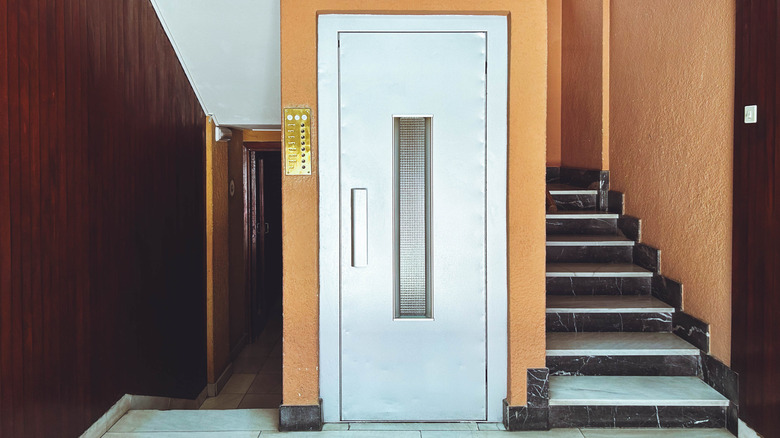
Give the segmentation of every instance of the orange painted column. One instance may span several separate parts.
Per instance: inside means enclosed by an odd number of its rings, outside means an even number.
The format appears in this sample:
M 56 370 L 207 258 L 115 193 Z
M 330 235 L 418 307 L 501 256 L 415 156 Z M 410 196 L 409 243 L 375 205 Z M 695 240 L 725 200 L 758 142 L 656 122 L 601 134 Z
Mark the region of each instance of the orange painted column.
M 285 0 L 281 5 L 282 107 L 311 107 L 313 116 L 312 133 L 313 170 L 311 176 L 285 176 L 282 181 L 284 278 L 283 305 L 283 404 L 288 405 L 316 405 L 319 397 L 319 366 L 318 191 L 317 44 L 317 15 L 321 13 L 482 14 L 508 15 L 510 24 L 510 51 L 508 183 L 508 278 L 509 350 L 507 396 L 511 405 L 524 405 L 526 401 L 526 369 L 545 367 L 545 245 L 544 198 L 546 154 L 547 48 L 547 0 L 489 0 L 478 2 L 467 0 L 379 0 L 368 3 L 360 0 Z

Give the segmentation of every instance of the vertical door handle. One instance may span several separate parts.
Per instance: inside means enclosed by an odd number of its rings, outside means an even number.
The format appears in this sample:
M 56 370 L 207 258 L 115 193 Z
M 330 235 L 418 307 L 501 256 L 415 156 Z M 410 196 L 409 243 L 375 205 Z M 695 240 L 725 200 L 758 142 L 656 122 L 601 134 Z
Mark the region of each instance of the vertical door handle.
M 368 238 L 367 219 L 367 189 L 361 188 L 356 188 L 351 190 L 352 224 L 352 267 L 367 267 Z

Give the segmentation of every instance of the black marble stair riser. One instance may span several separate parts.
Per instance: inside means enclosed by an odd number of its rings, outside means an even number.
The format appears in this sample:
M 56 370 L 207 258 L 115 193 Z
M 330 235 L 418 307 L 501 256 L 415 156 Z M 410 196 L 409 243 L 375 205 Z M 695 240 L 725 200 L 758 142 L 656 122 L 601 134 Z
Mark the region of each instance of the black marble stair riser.
M 569 235 L 574 234 L 611 235 L 617 234 L 617 219 L 555 219 L 546 219 L 546 230 L 547 234 L 565 234 Z
M 642 313 L 569 313 L 558 312 L 546 314 L 546 326 L 548 332 L 672 332 L 672 314 L 668 312 Z
M 597 198 L 595 194 L 588 195 L 586 194 L 551 194 L 559 210 L 567 211 L 572 210 L 592 210 L 596 209 L 597 202 Z
M 651 286 L 651 277 L 548 277 L 546 280 L 546 287 L 547 295 L 561 295 L 578 296 L 601 295 L 649 295 Z
M 546 251 L 546 262 L 573 263 L 632 263 L 632 253 L 633 251 L 631 246 L 547 246 Z
M 549 427 L 556 428 L 592 427 L 598 428 L 631 427 L 656 428 L 722 428 L 726 427 L 726 407 L 713 406 L 603 406 L 551 406 L 549 413 Z
M 700 359 L 698 355 L 670 355 L 666 356 L 547 356 L 546 363 L 551 375 L 560 376 L 695 376 L 700 375 L 701 371 Z

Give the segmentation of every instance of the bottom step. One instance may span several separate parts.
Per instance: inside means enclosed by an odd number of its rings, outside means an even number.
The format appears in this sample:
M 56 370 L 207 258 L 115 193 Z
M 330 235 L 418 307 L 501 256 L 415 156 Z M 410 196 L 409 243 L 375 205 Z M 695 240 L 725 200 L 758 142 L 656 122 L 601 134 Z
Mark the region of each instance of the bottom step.
M 550 376 L 549 427 L 657 427 L 661 428 L 686 427 L 722 428 L 726 426 L 726 410 L 729 404 L 728 400 L 697 377 L 681 376 Z
M 686 438 L 735 438 L 727 429 L 669 429 L 647 428 L 636 428 L 628 430 L 624 429 L 594 429 L 584 428 L 580 430 L 584 438 Z

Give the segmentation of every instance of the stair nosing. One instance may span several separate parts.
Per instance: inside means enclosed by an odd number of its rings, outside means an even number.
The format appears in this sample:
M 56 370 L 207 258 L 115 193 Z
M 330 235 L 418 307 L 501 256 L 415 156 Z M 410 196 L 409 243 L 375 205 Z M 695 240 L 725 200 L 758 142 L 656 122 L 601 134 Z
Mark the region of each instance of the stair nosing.
M 653 277 L 654 273 L 638 266 L 634 264 L 622 263 L 547 263 L 546 278 L 553 278 L 569 277 L 588 278 L 617 277 L 648 278 Z M 577 265 L 582 269 L 578 269 L 562 271 L 549 271 L 550 266 L 559 266 L 561 265 Z M 585 267 L 592 266 L 593 270 Z M 629 265 L 632 269 L 626 269 Z
M 621 236 L 603 235 L 590 235 L 586 234 L 568 235 L 547 235 L 546 246 L 553 247 L 585 246 L 600 247 L 622 247 L 635 246 L 635 241 Z M 579 238 L 583 240 L 571 240 L 573 237 Z M 561 240 L 549 240 L 551 236 L 552 238 Z
M 597 219 L 618 219 L 619 215 L 614 213 L 586 210 L 568 210 L 555 213 L 546 213 L 546 219 L 570 219 L 574 220 Z

